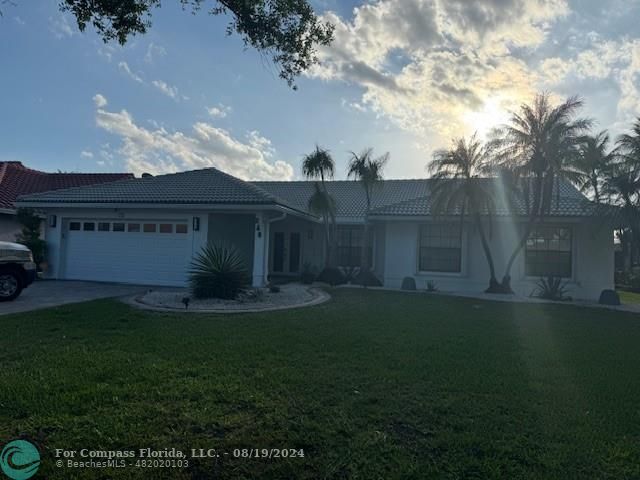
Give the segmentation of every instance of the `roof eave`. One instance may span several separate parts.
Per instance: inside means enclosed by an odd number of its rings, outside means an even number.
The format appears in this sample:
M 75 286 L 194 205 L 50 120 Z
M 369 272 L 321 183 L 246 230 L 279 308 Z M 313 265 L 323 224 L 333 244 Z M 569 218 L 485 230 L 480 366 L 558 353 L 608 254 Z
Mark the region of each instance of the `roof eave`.
M 32 201 L 22 200 L 15 203 L 19 207 L 37 208 L 48 209 L 160 209 L 164 209 L 181 210 L 185 209 L 200 210 L 225 210 L 236 211 L 257 210 L 261 211 L 274 209 L 287 212 L 289 214 L 317 221 L 317 217 L 288 206 L 277 203 L 148 203 L 122 202 L 118 203 L 114 202 L 60 202 Z

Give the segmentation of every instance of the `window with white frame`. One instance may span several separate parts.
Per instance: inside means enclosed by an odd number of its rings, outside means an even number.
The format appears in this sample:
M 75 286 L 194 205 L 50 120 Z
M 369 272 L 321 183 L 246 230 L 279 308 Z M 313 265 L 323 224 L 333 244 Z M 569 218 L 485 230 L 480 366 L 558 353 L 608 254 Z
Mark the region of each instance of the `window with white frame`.
M 552 276 L 568 278 L 572 277 L 572 234 L 571 229 L 565 227 L 547 226 L 537 226 L 530 234 L 526 244 L 525 255 L 525 274 L 528 276 Z
M 455 273 L 460 273 L 462 269 L 462 237 L 461 226 L 459 222 L 449 222 L 445 223 L 437 223 L 421 225 L 419 237 L 419 271 L 430 272 Z

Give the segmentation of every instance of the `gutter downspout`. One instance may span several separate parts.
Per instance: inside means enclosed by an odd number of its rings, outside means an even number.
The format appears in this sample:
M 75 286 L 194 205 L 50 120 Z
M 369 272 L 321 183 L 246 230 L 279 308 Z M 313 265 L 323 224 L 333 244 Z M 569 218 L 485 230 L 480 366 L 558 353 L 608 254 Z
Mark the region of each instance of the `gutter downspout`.
M 271 224 L 281 220 L 284 220 L 288 215 L 286 211 L 282 211 L 280 215 L 273 218 L 268 219 L 266 223 L 267 226 L 265 234 L 265 243 L 266 241 L 264 260 L 264 265 L 265 279 L 268 279 L 269 271 L 270 247 Z

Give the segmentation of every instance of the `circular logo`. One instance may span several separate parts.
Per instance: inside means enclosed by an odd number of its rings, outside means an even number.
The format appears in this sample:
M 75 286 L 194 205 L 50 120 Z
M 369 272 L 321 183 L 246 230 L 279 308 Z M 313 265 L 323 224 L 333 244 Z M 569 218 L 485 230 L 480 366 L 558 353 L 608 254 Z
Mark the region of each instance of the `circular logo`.
M 36 447 L 31 443 L 25 440 L 14 440 L 5 445 L 0 455 L 0 467 L 4 474 L 14 480 L 25 480 L 31 478 L 38 470 L 40 463 L 40 454 Z

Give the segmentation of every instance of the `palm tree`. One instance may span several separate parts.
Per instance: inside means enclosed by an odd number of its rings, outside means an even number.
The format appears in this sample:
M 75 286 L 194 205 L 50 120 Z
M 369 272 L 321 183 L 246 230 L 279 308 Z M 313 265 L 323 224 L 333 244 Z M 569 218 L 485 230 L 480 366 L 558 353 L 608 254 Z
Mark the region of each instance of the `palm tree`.
M 383 179 L 382 172 L 389 158 L 389 152 L 377 158 L 373 158 L 373 149 L 369 148 L 358 154 L 351 152 L 351 157 L 348 167 L 348 177 L 352 177 L 360 182 L 365 192 L 366 204 L 366 210 L 364 220 L 363 239 L 361 257 L 361 271 L 366 273 L 369 269 L 369 216 L 374 188 L 379 181 Z
M 601 200 L 602 187 L 615 156 L 613 152 L 609 151 L 610 136 L 606 131 L 602 131 L 594 135 L 586 135 L 578 148 L 578 154 L 572 167 L 580 176 L 578 183 L 581 192 L 585 193 L 589 192 L 593 193 L 594 200 L 599 203 Z
M 335 163 L 328 150 L 324 149 L 316 145 L 315 151 L 303 157 L 302 171 L 305 176 L 310 179 L 320 179 L 320 186 L 317 182 L 314 186 L 315 190 L 309 201 L 309 209 L 323 218 L 327 251 L 325 259 L 325 267 L 332 266 L 335 249 L 335 226 L 336 202 L 329 193 L 326 186 L 325 179 L 329 179 L 333 178 L 335 171 Z
M 325 239 L 327 247 L 327 254 L 325 260 L 325 267 L 330 267 L 333 261 L 334 255 L 332 227 L 335 221 L 336 209 L 336 203 L 333 197 L 316 182 L 314 185 L 314 192 L 309 199 L 308 206 L 311 212 L 322 217 L 325 231 Z
M 308 178 L 320 178 L 324 190 L 326 191 L 325 184 L 325 179 L 333 178 L 335 171 L 335 163 L 328 150 L 321 148 L 317 144 L 315 150 L 311 153 L 303 157 L 302 172 Z
M 616 153 L 623 158 L 626 162 L 640 163 L 640 117 L 638 117 L 631 128 L 633 133 L 620 135 L 616 142 Z
M 462 226 L 467 210 L 472 218 L 478 230 L 484 252 L 490 271 L 489 287 L 485 292 L 490 293 L 500 292 L 501 288 L 496 278 L 495 268 L 492 253 L 487 239 L 482 221 L 483 213 L 490 214 L 495 211 L 495 186 L 492 181 L 482 180 L 490 171 L 490 164 L 488 155 L 486 150 L 475 134 L 467 141 L 463 138 L 454 140 L 453 148 L 434 151 L 433 160 L 428 169 L 432 174 L 433 182 L 431 190 L 431 197 L 432 209 L 435 214 L 450 213 L 460 209 L 460 221 Z
M 511 180 L 511 194 L 520 197 L 525 206 L 528 220 L 523 233 L 508 261 L 502 281 L 503 289 L 510 292 L 510 274 L 514 261 L 525 245 L 536 222 L 543 220 L 551 209 L 555 189 L 558 203 L 560 182 L 565 179 L 577 184 L 581 176 L 571 168 L 579 155 L 578 146 L 592 125 L 592 120 L 584 118 L 575 118 L 583 103 L 578 97 L 569 98 L 559 105 L 553 106 L 548 93 L 536 94 L 533 105 L 522 104 L 519 111 L 511 114 L 510 123 L 499 128 L 494 132 L 490 147 L 493 153 L 496 167 L 509 173 L 503 177 Z
M 608 174 L 603 187 L 604 192 L 608 195 L 611 200 L 620 207 L 620 214 L 622 223 L 627 228 L 621 228 L 620 237 L 625 251 L 630 254 L 625 260 L 629 260 L 628 268 L 633 262 L 633 257 L 637 256 L 638 241 L 640 234 L 640 216 L 638 212 L 640 200 L 640 163 L 636 163 L 635 166 L 632 162 L 624 161 L 614 164 Z
M 632 133 L 619 135 L 614 152 L 615 161 L 605 183 L 605 187 L 612 200 L 620 206 L 623 221 L 629 228 L 631 235 L 627 235 L 622 232 L 621 238 L 630 240 L 630 250 L 633 256 L 638 254 L 640 233 L 640 118 L 638 117 L 632 126 Z

